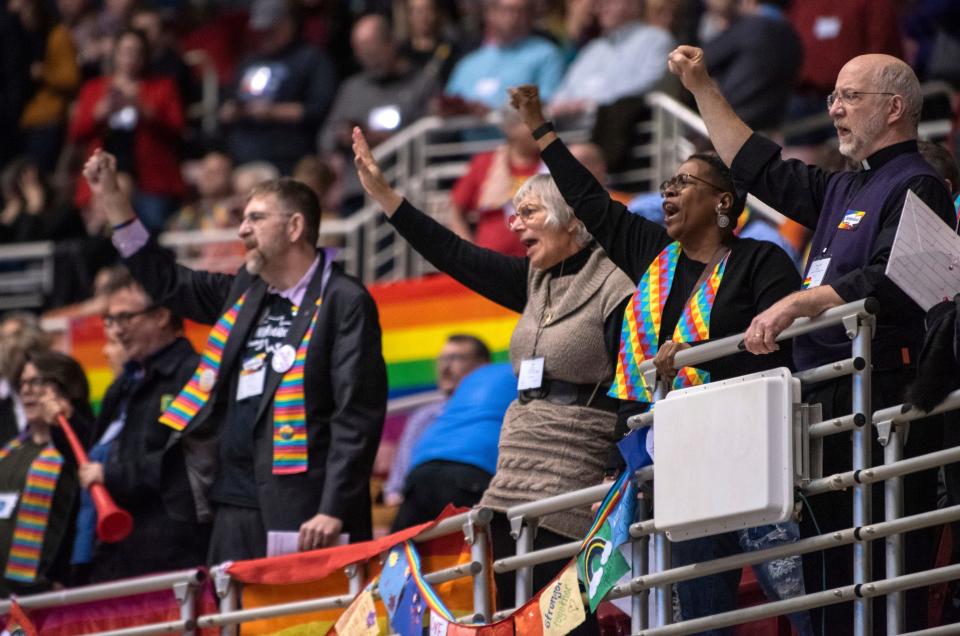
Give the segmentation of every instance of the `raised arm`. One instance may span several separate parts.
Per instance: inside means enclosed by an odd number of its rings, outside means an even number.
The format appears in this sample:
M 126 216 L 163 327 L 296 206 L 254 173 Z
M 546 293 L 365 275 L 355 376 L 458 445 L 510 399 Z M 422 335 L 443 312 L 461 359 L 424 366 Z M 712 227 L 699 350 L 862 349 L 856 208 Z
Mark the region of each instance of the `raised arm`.
M 694 96 L 699 112 L 707 127 L 709 137 L 716 151 L 727 166 L 731 165 L 738 152 L 753 132 L 736 114 L 708 73 L 702 49 L 686 45 L 680 45 L 668 56 L 668 69 L 680 78 L 683 85 Z
M 529 84 L 510 89 L 511 103 L 532 133 L 538 133 L 537 143 L 541 150 L 541 155 L 566 202 L 604 249 L 611 260 L 633 280 L 638 281 L 651 261 L 670 240 L 663 228 L 629 212 L 622 204 L 612 199 L 606 189 L 572 154 L 556 133 L 551 130 L 542 135 L 539 129 L 547 122 L 543 114 L 537 87 Z
M 435 266 L 471 289 L 497 303 L 514 311 L 521 312 L 526 303 L 528 259 L 508 256 L 477 246 L 463 239 L 414 207 L 392 188 L 383 177 L 360 129 L 355 127 L 353 134 L 353 147 L 358 175 L 365 190 L 382 208 L 393 226 L 416 250 Z

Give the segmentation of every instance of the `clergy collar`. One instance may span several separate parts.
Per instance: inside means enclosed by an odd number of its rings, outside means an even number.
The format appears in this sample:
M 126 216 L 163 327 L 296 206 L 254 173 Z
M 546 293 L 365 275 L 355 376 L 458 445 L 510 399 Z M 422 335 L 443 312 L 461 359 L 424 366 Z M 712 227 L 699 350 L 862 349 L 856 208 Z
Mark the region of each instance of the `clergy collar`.
M 595 245 L 593 241 L 575 254 L 548 269 L 547 273 L 555 277 L 562 275 L 570 275 L 578 273 L 583 267 L 589 259 Z
M 917 140 L 913 139 L 893 144 L 879 150 L 860 162 L 863 170 L 875 170 L 896 157 L 907 152 L 918 152 L 918 145 Z

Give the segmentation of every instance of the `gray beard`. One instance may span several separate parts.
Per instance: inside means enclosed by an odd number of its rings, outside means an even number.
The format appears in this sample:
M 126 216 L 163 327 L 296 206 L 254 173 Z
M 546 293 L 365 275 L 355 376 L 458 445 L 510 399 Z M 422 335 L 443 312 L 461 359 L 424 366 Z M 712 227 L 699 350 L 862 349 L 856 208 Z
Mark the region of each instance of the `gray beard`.
M 248 273 L 254 276 L 260 275 L 265 265 L 265 260 L 262 254 L 259 250 L 256 250 L 249 255 L 248 255 L 245 261 L 245 268 Z

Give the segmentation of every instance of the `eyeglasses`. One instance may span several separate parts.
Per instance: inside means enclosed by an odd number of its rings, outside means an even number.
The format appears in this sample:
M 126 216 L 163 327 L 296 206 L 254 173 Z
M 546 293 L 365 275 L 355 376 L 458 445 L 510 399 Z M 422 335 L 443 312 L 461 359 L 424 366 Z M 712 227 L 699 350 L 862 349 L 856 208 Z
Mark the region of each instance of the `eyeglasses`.
M 56 385 L 57 383 L 51 380 L 38 376 L 29 378 L 25 378 L 20 381 L 19 386 L 20 393 L 23 393 L 30 389 L 40 390 L 49 385 Z
M 526 226 L 532 218 L 544 210 L 543 206 L 531 205 L 523 205 L 505 218 L 508 227 L 512 227 L 519 218 Z
M 281 212 L 274 213 L 264 212 L 251 212 L 242 216 L 241 222 L 248 224 L 257 224 L 270 217 L 275 217 L 275 216 L 287 218 L 291 217 L 292 214 Z
M 838 101 L 845 105 L 852 106 L 859 102 L 862 96 L 867 95 L 884 95 L 893 96 L 897 93 L 887 92 L 856 91 L 849 89 L 845 89 L 840 91 L 836 91 L 826 96 L 826 102 L 828 110 Z
M 678 194 L 686 187 L 694 183 L 694 181 L 700 182 L 724 192 L 726 189 L 719 186 L 694 175 L 684 173 L 680 173 L 673 177 L 662 182 L 659 187 L 659 191 L 662 197 L 665 197 L 668 190 L 672 190 Z
M 135 318 L 153 311 L 157 309 L 157 305 L 150 305 L 144 309 L 134 312 L 122 312 L 115 314 L 105 314 L 102 318 L 104 326 L 108 328 L 115 326 L 121 327 L 125 327 Z

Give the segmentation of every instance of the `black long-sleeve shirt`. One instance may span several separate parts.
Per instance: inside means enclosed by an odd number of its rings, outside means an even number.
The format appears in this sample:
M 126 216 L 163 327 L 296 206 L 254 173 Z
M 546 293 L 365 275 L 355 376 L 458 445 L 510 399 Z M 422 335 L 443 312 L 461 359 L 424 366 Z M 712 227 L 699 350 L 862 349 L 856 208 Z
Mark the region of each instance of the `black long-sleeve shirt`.
M 622 204 L 612 199 L 599 182 L 573 156 L 563 142 L 558 139 L 549 145 L 541 155 L 566 201 L 604 249 L 615 264 L 637 283 L 662 250 L 673 241 L 662 227 L 628 211 Z M 748 239 L 733 240 L 722 282 L 715 298 L 709 328 L 710 338 L 720 338 L 744 331 L 755 316 L 800 286 L 800 279 L 787 254 L 773 243 Z M 663 310 L 658 345 L 671 339 L 684 307 L 706 264 L 689 258 L 681 251 L 673 283 Z M 699 365 L 711 374 L 713 381 L 783 366 L 792 368 L 792 346 L 786 341 L 778 351 L 768 356 L 757 356 L 744 352 Z M 623 402 L 618 417 L 616 433 L 627 433 L 626 419 L 646 409 L 646 404 Z M 611 459 L 611 466 L 623 465 Z
M 494 302 L 520 314 L 526 305 L 529 290 L 528 277 L 530 265 L 529 258 L 504 255 L 489 249 L 479 247 L 463 239 L 404 200 L 394 215 L 388 219 L 401 235 L 429 262 L 467 287 Z M 610 360 L 615 367 L 619 349 L 620 330 L 626 301 L 606 318 L 604 325 L 604 340 Z M 595 246 L 590 245 L 548 270 L 554 277 L 574 275 L 583 268 Z
M 931 170 L 929 174 L 916 174 L 904 177 L 879 209 L 879 230 L 869 247 L 869 257 L 864 265 L 832 279 L 828 283 L 846 303 L 872 296 L 879 300 L 878 326 L 874 350 L 874 368 L 884 368 L 902 365 L 902 348 L 915 352 L 922 335 L 922 312 L 910 298 L 886 277 L 885 271 L 902 212 L 907 190 L 911 190 L 951 227 L 955 224 L 954 207 L 944 184 Z M 790 218 L 811 229 L 816 229 L 819 223 L 835 223 L 825 206 L 832 180 L 849 176 L 849 173 L 829 172 L 796 160 L 782 160 L 778 144 L 754 133 L 746 142 L 732 162 L 731 169 L 738 190 L 749 191 Z M 864 189 L 875 179 L 885 178 L 880 168 L 908 153 L 917 153 L 917 142 L 912 140 L 891 145 L 872 154 L 865 162 L 870 168 L 852 175 L 854 193 Z

